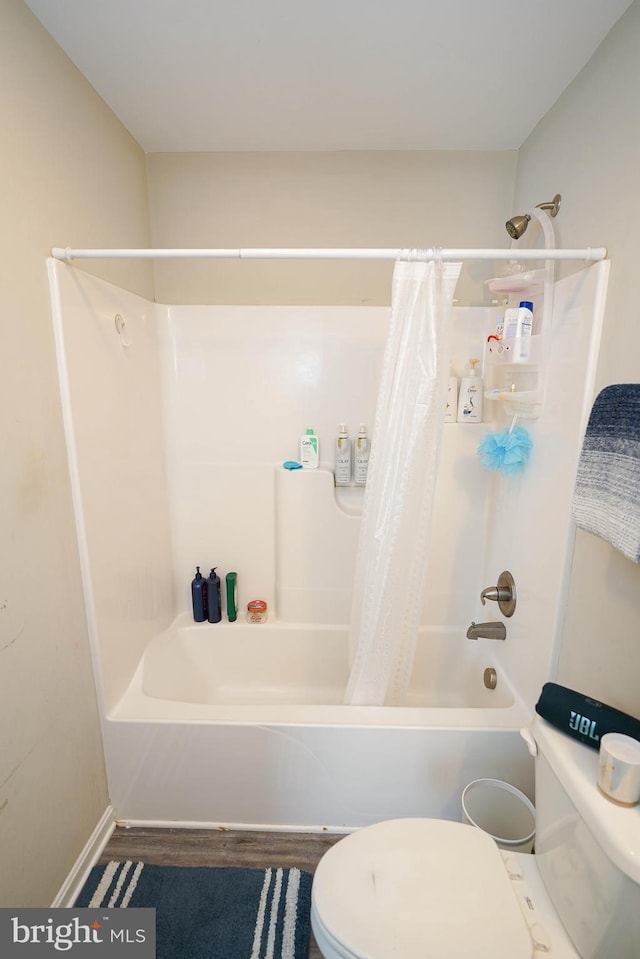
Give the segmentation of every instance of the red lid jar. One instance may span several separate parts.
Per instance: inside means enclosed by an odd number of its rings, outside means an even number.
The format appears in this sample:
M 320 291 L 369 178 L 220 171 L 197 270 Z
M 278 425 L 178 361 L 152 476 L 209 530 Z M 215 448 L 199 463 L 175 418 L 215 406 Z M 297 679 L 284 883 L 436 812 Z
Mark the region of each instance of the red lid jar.
M 247 621 L 250 623 L 263 623 L 267 621 L 268 615 L 268 610 L 267 603 L 263 600 L 252 600 L 247 605 Z

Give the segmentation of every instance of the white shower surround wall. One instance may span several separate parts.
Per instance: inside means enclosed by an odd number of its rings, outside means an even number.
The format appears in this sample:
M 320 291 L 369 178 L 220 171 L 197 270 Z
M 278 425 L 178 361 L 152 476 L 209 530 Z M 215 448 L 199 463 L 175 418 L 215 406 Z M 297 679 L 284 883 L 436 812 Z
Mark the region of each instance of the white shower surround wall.
M 175 586 L 179 610 L 189 606 L 188 583 L 194 564 L 217 566 L 220 575 L 237 570 L 241 609 L 250 598 L 264 598 L 280 619 L 297 622 L 344 624 L 349 621 L 352 577 L 363 489 L 333 490 L 333 446 L 339 423 L 345 421 L 353 438 L 361 422 L 371 430 L 389 311 L 380 307 L 173 307 L 168 307 L 168 341 L 164 350 L 166 433 Z M 455 470 L 458 462 L 475 462 L 478 429 L 448 428 L 443 450 L 447 503 L 441 512 L 434 533 L 434 562 L 427 584 L 424 625 L 448 625 L 465 620 L 465 611 L 453 612 L 461 596 L 472 597 L 480 589 L 477 556 L 459 552 L 466 539 L 482 544 L 485 534 L 484 506 L 490 477 L 481 473 L 472 485 Z M 461 373 L 470 349 L 480 350 L 492 310 L 468 308 L 458 311 L 453 350 Z M 320 470 L 301 475 L 282 470 L 283 461 L 300 459 L 300 437 L 308 423 L 314 426 L 320 442 Z M 454 597 L 450 585 L 454 566 L 457 580 Z
M 257 595 L 269 600 L 272 618 L 263 635 L 278 656 L 277 615 L 285 630 L 295 623 L 344 625 L 350 599 L 345 583 L 357 533 L 357 491 L 335 494 L 329 470 L 337 422 L 371 424 L 387 311 L 381 308 L 165 307 L 150 303 L 65 265 L 50 260 L 54 315 L 89 625 L 102 719 L 111 798 L 119 819 L 344 828 L 396 815 L 458 815 L 459 792 L 470 777 L 496 776 L 531 791 L 531 763 L 517 732 L 551 670 L 560 626 L 573 531 L 569 509 L 581 433 L 590 404 L 608 264 L 603 262 L 556 284 L 553 356 L 544 415 L 530 426 L 536 446 L 526 474 L 508 481 L 482 471 L 476 455 L 477 442 L 490 426 L 446 425 L 423 625 L 435 634 L 457 635 L 476 680 L 483 665 L 493 665 L 518 694 L 512 707 L 467 709 L 426 706 L 407 712 L 366 707 L 293 707 L 287 715 L 261 707 L 257 712 L 141 695 L 135 681 L 159 634 L 188 617 L 189 583 L 195 564 L 239 572 L 241 606 Z M 520 601 L 504 644 L 463 639 L 468 622 L 498 617 L 478 603 L 479 592 L 508 567 L 515 576 Z M 488 309 L 455 309 L 452 351 L 459 374 L 468 356 L 477 354 L 493 320 Z M 322 469 L 297 479 L 282 471 L 281 462 L 298 457 L 298 436 L 309 421 L 320 435 Z M 457 662 L 443 659 L 427 670 L 445 685 Z M 131 345 L 126 348 L 115 328 L 115 314 L 124 316 Z

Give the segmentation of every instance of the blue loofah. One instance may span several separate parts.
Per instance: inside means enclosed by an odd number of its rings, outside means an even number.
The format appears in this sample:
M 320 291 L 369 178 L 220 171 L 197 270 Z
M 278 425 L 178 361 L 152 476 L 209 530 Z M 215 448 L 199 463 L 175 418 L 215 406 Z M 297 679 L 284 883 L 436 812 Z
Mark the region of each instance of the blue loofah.
M 522 427 L 514 426 L 510 429 L 486 435 L 481 441 L 478 447 L 478 454 L 485 469 L 497 471 L 506 476 L 521 472 L 527 463 L 533 442 L 527 430 Z

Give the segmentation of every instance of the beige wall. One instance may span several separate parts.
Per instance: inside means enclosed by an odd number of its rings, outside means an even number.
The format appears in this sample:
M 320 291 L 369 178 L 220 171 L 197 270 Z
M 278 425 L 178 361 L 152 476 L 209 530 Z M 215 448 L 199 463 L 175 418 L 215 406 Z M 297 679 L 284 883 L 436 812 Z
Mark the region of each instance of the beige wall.
M 20 0 L 0 0 L 0 179 L 3 199 L 0 238 L 0 302 L 2 330 L 0 409 L 3 448 L 0 479 L 0 905 L 49 906 L 108 803 L 85 619 L 59 398 L 45 259 L 53 245 L 146 246 L 149 241 L 144 154 Z M 125 263 L 98 270 L 107 278 L 148 295 L 152 292 L 150 266 Z
M 640 382 L 640 315 L 637 266 L 640 261 L 640 190 L 637 183 L 640 166 L 640 126 L 637 121 L 640 98 L 640 2 L 635 1 L 593 56 L 590 62 L 532 133 L 519 152 L 514 210 L 528 208 L 561 192 L 564 201 L 556 222 L 559 246 L 606 245 L 612 264 L 597 389 L 614 382 Z M 558 679 L 563 683 L 640 716 L 640 567 L 594 536 L 578 530 Z
M 276 247 L 483 247 L 505 246 L 504 223 L 511 211 L 516 156 L 515 152 L 383 152 L 156 154 L 148 156 L 149 188 L 154 246 L 215 248 Z M 390 299 L 392 264 L 387 262 L 287 261 L 192 261 L 161 261 L 156 267 L 156 295 L 160 302 L 192 304 L 387 305 Z M 470 263 L 465 265 L 455 293 L 460 304 L 485 302 L 486 264 Z

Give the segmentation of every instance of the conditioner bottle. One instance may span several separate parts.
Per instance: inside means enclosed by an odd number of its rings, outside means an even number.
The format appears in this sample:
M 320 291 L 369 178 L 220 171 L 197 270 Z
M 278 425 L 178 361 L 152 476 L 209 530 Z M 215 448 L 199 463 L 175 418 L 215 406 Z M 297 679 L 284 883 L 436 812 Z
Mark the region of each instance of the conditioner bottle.
M 357 438 L 355 442 L 354 483 L 357 486 L 366 486 L 368 469 L 370 448 L 370 444 L 365 425 L 361 424 Z
M 459 396 L 457 421 L 467 423 L 477 423 L 482 421 L 483 391 L 483 381 L 476 369 L 479 359 L 470 359 L 466 373 L 461 382 Z
M 216 568 L 212 568 L 209 576 L 207 580 L 208 610 L 208 621 L 211 623 L 219 623 L 222 617 L 221 608 L 221 598 L 220 579 L 216 572 Z
M 348 486 L 351 482 L 351 442 L 346 429 L 346 424 L 341 422 L 335 446 L 335 486 Z

